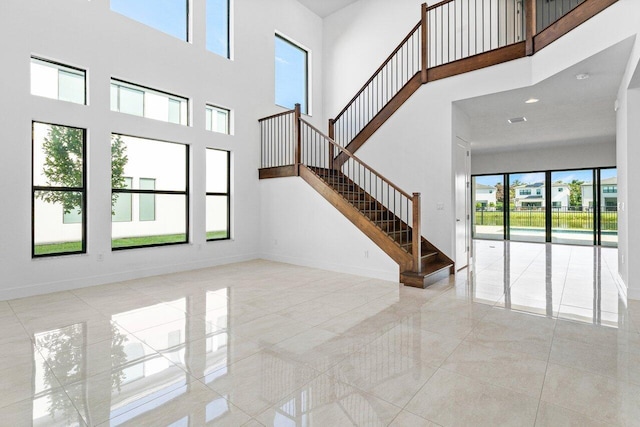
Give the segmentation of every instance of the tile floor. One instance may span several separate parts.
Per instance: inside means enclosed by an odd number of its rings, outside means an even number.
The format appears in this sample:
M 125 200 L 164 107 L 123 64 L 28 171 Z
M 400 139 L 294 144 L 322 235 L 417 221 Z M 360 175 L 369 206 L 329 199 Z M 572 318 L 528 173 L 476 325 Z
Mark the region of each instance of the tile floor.
M 476 241 L 473 269 L 421 291 L 389 282 L 264 261 L 258 261 L 51 294 L 0 303 L 0 425 L 14 426 L 115 425 L 148 426 L 324 426 L 574 426 L 640 426 L 640 303 L 631 301 L 629 308 L 619 300 L 614 276 L 616 249 Z

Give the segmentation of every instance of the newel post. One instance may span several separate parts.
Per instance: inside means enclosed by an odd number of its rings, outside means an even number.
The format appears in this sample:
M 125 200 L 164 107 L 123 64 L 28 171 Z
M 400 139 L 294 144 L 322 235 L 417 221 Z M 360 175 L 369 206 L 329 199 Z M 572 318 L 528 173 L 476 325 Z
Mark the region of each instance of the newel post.
M 421 82 L 424 84 L 428 82 L 428 41 L 427 34 L 428 30 L 427 21 L 427 3 L 423 3 L 421 6 L 421 53 L 422 57 L 421 70 Z
M 329 143 L 328 144 L 328 151 L 329 149 L 328 158 L 328 165 L 330 169 L 334 169 L 334 161 L 335 155 L 334 148 L 333 144 Z M 328 122 L 328 134 L 329 138 L 333 141 L 335 141 L 334 136 L 335 119 L 329 119 Z
M 421 249 L 421 197 L 420 193 L 413 193 L 412 204 L 413 209 L 412 216 L 412 249 L 414 268 L 415 272 L 421 272 L 421 257 L 422 259 Z
M 296 102 L 294 110 L 294 123 L 295 133 L 294 131 L 295 139 L 295 167 L 296 175 L 300 176 L 299 175 L 301 160 L 301 106 L 298 102 L 297 104 Z
M 531 56 L 535 53 L 534 38 L 536 34 L 537 21 L 536 16 L 536 0 L 525 0 L 526 34 L 526 55 Z

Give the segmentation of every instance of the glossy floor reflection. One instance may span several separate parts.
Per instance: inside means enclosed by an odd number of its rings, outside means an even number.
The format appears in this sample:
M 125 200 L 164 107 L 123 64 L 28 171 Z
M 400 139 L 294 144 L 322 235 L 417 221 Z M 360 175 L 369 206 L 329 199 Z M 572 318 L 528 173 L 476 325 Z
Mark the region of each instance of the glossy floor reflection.
M 473 268 L 422 291 L 393 283 L 278 263 L 256 261 L 9 301 L 0 302 L 0 424 L 15 426 L 205 426 L 435 426 L 464 425 L 585 426 L 640 425 L 640 314 L 640 303 L 619 301 L 615 278 L 616 249 L 476 241 Z

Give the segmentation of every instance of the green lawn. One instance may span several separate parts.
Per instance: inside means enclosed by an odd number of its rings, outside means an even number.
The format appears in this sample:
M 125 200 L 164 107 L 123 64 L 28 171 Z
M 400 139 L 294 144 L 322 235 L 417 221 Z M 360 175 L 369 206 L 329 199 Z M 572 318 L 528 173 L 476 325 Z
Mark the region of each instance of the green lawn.
M 219 231 L 211 231 L 206 233 L 207 240 L 221 239 L 225 239 L 228 238 L 228 234 L 226 230 L 221 230 Z
M 112 248 L 122 248 L 172 243 L 184 243 L 186 238 L 185 234 L 173 234 L 169 235 L 163 235 L 112 239 Z M 61 253 L 78 252 L 82 251 L 82 243 L 78 241 L 76 242 L 66 242 L 49 244 L 35 245 L 35 255 L 45 255 Z M 207 240 L 220 239 L 224 239 L 228 237 L 227 230 L 213 231 L 205 233 Z
M 60 253 L 75 252 L 80 252 L 82 249 L 82 242 L 79 241 L 75 242 L 67 242 L 51 244 L 35 245 L 35 255 L 44 255 Z

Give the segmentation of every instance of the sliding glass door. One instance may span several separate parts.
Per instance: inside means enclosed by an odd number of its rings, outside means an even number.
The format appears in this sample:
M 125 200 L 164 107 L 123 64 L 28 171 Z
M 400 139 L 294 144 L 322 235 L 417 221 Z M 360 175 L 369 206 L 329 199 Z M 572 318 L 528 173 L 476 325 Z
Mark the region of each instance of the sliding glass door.
M 551 242 L 578 245 L 593 245 L 595 241 L 595 235 L 597 215 L 594 209 L 594 191 L 595 173 L 594 169 L 582 170 L 560 171 L 551 172 Z
M 589 169 L 484 175 L 472 176 L 473 239 L 508 240 L 528 242 L 547 242 L 578 245 L 597 245 L 617 247 L 618 241 L 618 211 L 617 168 L 597 168 Z
M 510 240 L 516 241 L 533 242 L 546 242 L 546 215 L 545 208 L 546 204 L 545 181 L 545 172 L 538 172 L 536 173 L 528 173 L 508 174 L 509 186 L 509 214 L 508 219 Z
M 600 245 L 607 246 L 617 247 L 618 243 L 618 203 L 617 180 L 617 168 L 599 169 L 599 179 L 600 189 L 599 198 L 600 208 L 599 212 L 600 232 Z
M 472 203 L 474 215 L 473 220 L 473 238 L 492 240 L 504 240 L 504 175 L 491 175 L 489 176 L 477 176 L 472 178 L 473 189 L 472 194 Z

